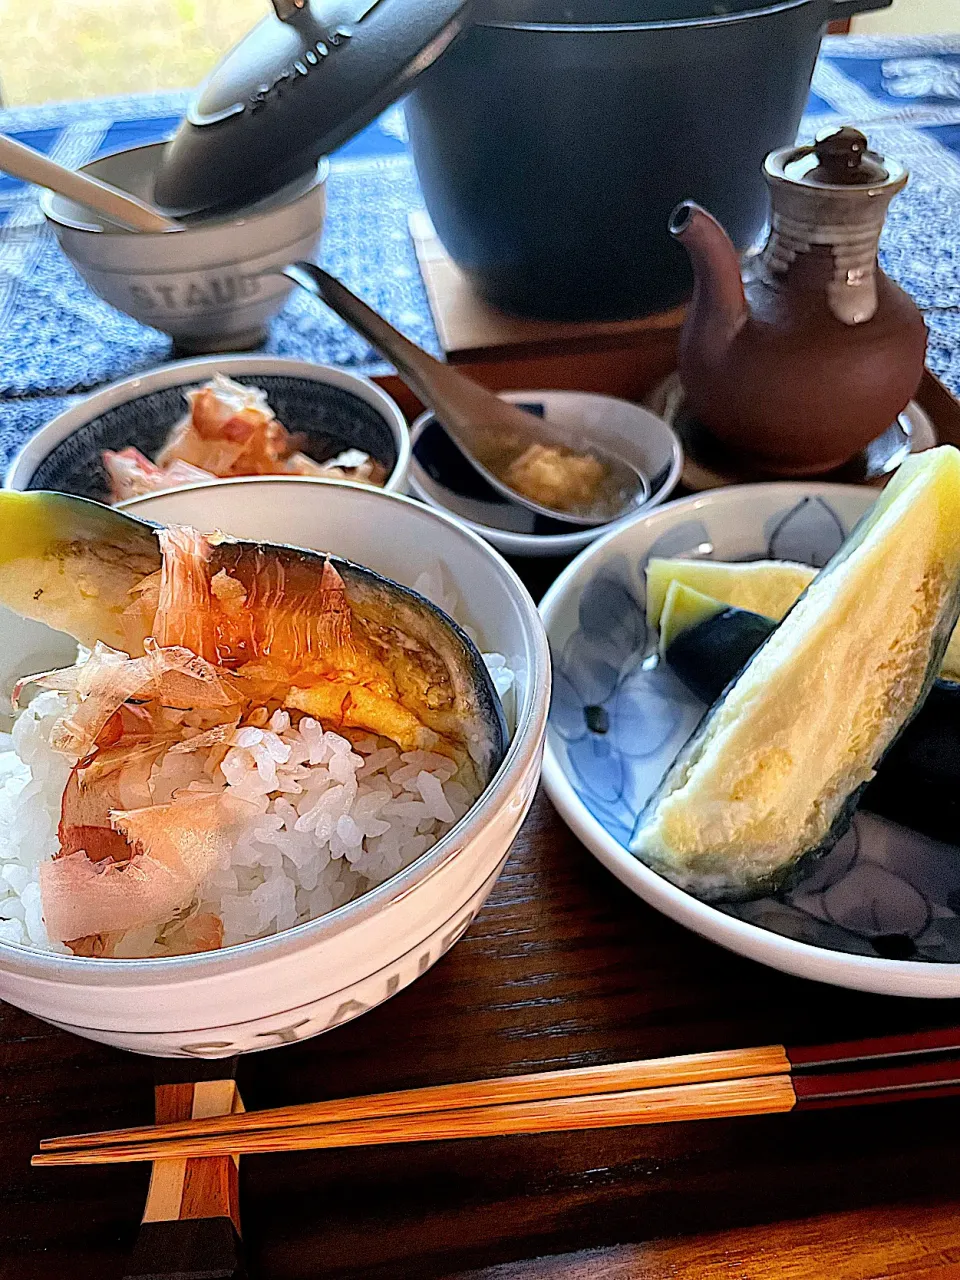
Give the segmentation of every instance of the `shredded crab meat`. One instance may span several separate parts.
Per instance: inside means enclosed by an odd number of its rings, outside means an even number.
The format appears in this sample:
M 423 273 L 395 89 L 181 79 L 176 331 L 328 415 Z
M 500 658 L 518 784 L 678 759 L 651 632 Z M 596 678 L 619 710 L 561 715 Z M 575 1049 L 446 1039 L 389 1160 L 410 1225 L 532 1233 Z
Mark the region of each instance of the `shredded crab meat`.
M 204 480 L 254 475 L 296 475 L 346 479 L 382 487 L 387 477 L 386 468 L 361 450 L 349 449 L 325 462 L 316 461 L 303 452 L 304 437 L 288 432 L 271 410 L 264 391 L 236 383 L 219 373 L 211 383 L 187 392 L 189 412 L 174 428 L 154 463 L 132 446 L 118 452 L 104 451 L 103 458 L 113 502 Z

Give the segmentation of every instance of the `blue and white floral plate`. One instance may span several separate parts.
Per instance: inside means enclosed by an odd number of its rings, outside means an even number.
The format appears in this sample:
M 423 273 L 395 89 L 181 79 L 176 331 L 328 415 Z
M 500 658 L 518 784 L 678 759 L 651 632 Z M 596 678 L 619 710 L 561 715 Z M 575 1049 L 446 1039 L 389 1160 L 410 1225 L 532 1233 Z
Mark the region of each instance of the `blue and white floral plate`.
M 603 537 L 575 560 L 544 597 L 540 609 L 549 636 L 554 664 L 554 688 L 543 774 L 547 791 L 565 821 L 605 866 L 649 904 L 710 940 L 782 971 L 860 990 L 918 997 L 960 997 L 960 851 L 866 813 L 858 814 L 849 833 L 797 888 L 782 895 L 726 906 L 704 905 L 633 858 L 626 847 L 636 816 L 706 710 L 668 671 L 655 665 L 656 638 L 645 623 L 645 565 L 652 556 L 685 556 L 726 560 L 785 559 L 823 566 L 875 498 L 876 490 L 814 482 L 765 484 L 723 489 L 669 504 Z

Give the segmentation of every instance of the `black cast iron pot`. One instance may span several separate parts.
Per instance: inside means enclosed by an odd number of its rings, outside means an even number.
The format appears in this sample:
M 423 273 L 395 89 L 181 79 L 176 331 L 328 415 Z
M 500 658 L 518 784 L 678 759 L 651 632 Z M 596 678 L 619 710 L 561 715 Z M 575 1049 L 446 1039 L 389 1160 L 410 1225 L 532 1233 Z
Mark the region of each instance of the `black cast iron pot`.
M 680 200 L 692 198 L 716 215 L 742 250 L 757 240 L 767 217 L 767 196 L 760 169 L 766 153 L 795 141 L 825 23 L 889 5 L 892 0 L 794 0 L 758 8 L 740 0 L 720 6 L 705 0 L 493 0 L 475 12 L 474 23 L 417 82 L 406 109 L 414 157 L 428 210 L 446 250 L 488 300 L 510 311 L 546 319 L 619 319 L 649 314 L 679 304 L 692 284 L 685 256 L 666 233 L 668 214 Z

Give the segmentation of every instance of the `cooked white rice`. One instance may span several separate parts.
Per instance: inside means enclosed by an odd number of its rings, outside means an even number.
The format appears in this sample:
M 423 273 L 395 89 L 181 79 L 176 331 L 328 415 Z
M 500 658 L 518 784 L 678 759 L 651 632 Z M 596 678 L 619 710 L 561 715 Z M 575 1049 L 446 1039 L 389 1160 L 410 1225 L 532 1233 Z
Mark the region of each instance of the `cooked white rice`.
M 234 731 L 225 757 L 222 748 L 166 753 L 152 771 L 146 793 L 139 782 L 120 795 L 127 809 L 168 802 L 175 791 L 221 790 L 225 777 L 228 792 L 256 803 L 259 814 L 249 822 L 228 859 L 200 888 L 195 909 L 221 917 L 224 947 L 270 935 L 322 915 L 382 883 L 424 853 L 464 815 L 474 799 L 458 779 L 456 762 L 431 751 L 402 752 L 383 738 L 346 739 L 305 716 L 295 726 L 286 712 L 278 711 L 261 727 L 245 724 Z M 57 853 L 61 798 L 73 761 L 50 748 L 50 734 L 67 705 L 65 695 L 45 690 L 19 714 L 11 734 L 0 734 L 0 940 L 67 954 L 68 947 L 47 937 L 42 915 L 38 868 Z M 113 954 L 126 957 L 164 954 L 163 930 L 153 926 L 126 933 Z M 483 655 L 499 694 L 507 698 L 515 677 L 501 654 Z M 416 589 L 447 606 L 440 581 L 419 580 Z M 185 741 L 200 731 L 182 712 Z

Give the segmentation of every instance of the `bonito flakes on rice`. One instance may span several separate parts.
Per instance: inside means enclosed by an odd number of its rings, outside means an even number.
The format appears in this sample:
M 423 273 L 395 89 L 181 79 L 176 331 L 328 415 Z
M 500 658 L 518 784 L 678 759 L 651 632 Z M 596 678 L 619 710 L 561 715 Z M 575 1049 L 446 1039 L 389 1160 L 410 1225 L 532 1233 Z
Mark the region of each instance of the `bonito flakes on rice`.
M 153 768 L 147 786 L 152 803 L 168 803 L 178 790 L 211 787 L 219 769 L 227 783 L 226 790 L 251 803 L 256 811 L 239 835 L 228 859 L 199 886 L 191 917 L 220 917 L 224 947 L 265 936 L 325 914 L 391 877 L 426 851 L 467 812 L 473 797 L 456 778 L 458 767 L 448 758 L 425 751 L 403 752 L 385 738 L 358 736 L 351 741 L 304 715 L 296 726 L 288 713 L 276 710 L 264 726 L 238 726 L 224 746 L 194 753 L 169 753 Z M 12 736 L 2 735 L 0 757 L 0 939 L 67 952 L 66 945 L 49 940 L 40 911 L 39 867 L 57 853 L 61 798 L 73 764 L 50 748 L 50 733 L 66 707 L 64 696 L 49 691 L 38 694 L 19 716 Z M 164 955 L 183 948 L 183 924 L 132 929 L 110 949 L 114 956 Z M 147 800 L 133 780 L 124 801 L 136 806 Z M 183 741 L 198 732 L 184 726 Z
M 504 725 L 496 690 L 505 694 L 514 678 L 501 654 L 481 659 L 464 633 L 427 601 L 353 565 L 346 580 L 329 559 L 302 552 L 206 539 L 190 530 L 166 530 L 158 534 L 163 554 L 159 571 L 135 575 L 126 610 L 145 631 L 129 654 L 98 640 L 72 667 L 27 678 L 24 688 L 40 687 L 0 741 L 0 941 L 86 956 L 121 958 L 177 955 L 229 946 L 289 929 L 349 902 L 413 863 L 463 817 L 490 779 L 506 745 L 489 726 Z M 83 600 L 84 624 L 89 629 L 89 599 Z

